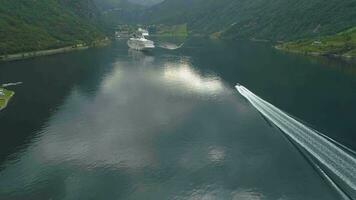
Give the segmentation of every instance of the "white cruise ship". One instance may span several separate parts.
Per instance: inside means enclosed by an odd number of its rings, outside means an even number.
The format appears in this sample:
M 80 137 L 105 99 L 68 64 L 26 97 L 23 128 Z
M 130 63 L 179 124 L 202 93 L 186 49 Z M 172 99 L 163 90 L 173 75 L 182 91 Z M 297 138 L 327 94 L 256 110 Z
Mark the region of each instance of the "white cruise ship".
M 148 31 L 140 28 L 141 29 L 138 29 L 137 33 L 134 34 L 133 37 L 130 38 L 127 43 L 130 48 L 133 49 L 143 51 L 143 50 L 147 50 L 155 48 L 154 42 L 145 38 L 145 36 L 149 36 L 149 35 Z

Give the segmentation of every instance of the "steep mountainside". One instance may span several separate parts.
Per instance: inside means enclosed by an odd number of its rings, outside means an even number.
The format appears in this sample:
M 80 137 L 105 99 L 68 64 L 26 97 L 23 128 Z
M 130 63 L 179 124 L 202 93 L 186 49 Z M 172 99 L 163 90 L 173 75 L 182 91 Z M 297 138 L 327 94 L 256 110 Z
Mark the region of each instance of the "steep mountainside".
M 100 9 L 103 19 L 110 27 L 114 27 L 119 24 L 127 24 L 136 23 L 138 18 L 138 13 L 142 13 L 145 8 L 144 6 L 132 3 L 130 1 L 126 0 L 94 0 L 96 5 Z
M 119 24 L 136 24 L 142 22 L 140 18 L 145 9 L 150 7 L 163 1 L 164 0 L 93 0 L 102 12 L 103 19 L 112 27 L 113 27 Z
M 333 34 L 356 25 L 356 0 L 253 0 L 218 0 L 167 0 L 155 6 L 154 6 L 146 12 L 143 18 L 148 23 L 180 24 L 187 23 L 190 30 L 196 33 L 209 34 L 213 33 L 228 38 L 249 38 L 279 40 L 288 40 L 305 37 L 310 37 L 322 35 Z
M 57 0 L 63 7 L 67 8 L 74 13 L 83 18 L 92 22 L 97 22 L 98 20 L 99 14 L 99 10 L 98 10 L 96 5 L 95 5 L 94 1 L 88 0 Z
M 105 37 L 98 25 L 98 14 L 94 3 L 90 0 L 5 0 L 0 0 L 0 55 L 19 52 L 23 52 L 53 48 L 80 43 L 89 43 L 99 38 Z

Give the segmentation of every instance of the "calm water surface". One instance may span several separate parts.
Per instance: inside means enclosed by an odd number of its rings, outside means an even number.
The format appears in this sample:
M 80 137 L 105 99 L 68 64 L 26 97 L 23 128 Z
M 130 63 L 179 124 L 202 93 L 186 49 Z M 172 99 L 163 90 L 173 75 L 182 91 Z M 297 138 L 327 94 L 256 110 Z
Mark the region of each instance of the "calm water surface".
M 261 200 L 291 200 L 340 199 L 338 195 L 279 130 L 263 118 L 234 88 L 235 83 L 241 83 L 261 97 L 304 121 L 311 126 L 351 148 L 356 149 L 356 129 L 354 117 L 356 110 L 356 68 L 350 64 L 286 54 L 273 49 L 267 44 L 244 42 L 228 42 L 201 40 L 193 40 L 177 51 L 158 50 L 148 53 L 129 51 L 124 42 L 118 42 L 109 47 L 23 61 L 0 64 L 0 79 L 3 83 L 22 81 L 22 85 L 11 87 L 17 93 L 6 109 L 0 113 L 0 199 L 208 199 Z

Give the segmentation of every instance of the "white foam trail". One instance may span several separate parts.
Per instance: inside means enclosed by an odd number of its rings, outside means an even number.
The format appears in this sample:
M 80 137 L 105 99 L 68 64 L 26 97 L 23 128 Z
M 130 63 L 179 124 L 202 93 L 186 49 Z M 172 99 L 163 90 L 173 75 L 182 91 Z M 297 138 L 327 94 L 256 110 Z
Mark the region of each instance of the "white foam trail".
M 158 46 L 165 49 L 171 50 L 175 50 L 180 48 L 185 44 L 183 43 L 179 45 L 178 45 L 171 43 L 160 43 Z
M 329 172 L 334 176 L 330 176 L 339 180 L 333 180 L 344 187 L 342 188 L 352 199 L 356 199 L 356 159 L 352 154 L 342 149 L 342 145 L 329 138 L 324 137 L 324 135 L 304 125 L 276 107 L 260 98 L 241 85 L 237 85 L 236 88 L 257 110 L 273 123 L 298 145 L 301 147 L 315 159 Z

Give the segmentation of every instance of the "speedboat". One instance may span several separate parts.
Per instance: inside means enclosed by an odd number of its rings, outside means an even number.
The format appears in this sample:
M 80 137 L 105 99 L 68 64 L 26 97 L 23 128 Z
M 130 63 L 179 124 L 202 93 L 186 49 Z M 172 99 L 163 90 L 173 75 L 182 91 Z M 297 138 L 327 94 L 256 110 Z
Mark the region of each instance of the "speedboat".
M 155 48 L 154 42 L 145 38 L 145 36 L 149 36 L 148 31 L 141 29 L 139 29 L 138 32 L 133 35 L 133 37 L 129 38 L 129 39 L 127 43 L 130 48 L 136 50 L 142 51 L 151 49 Z

